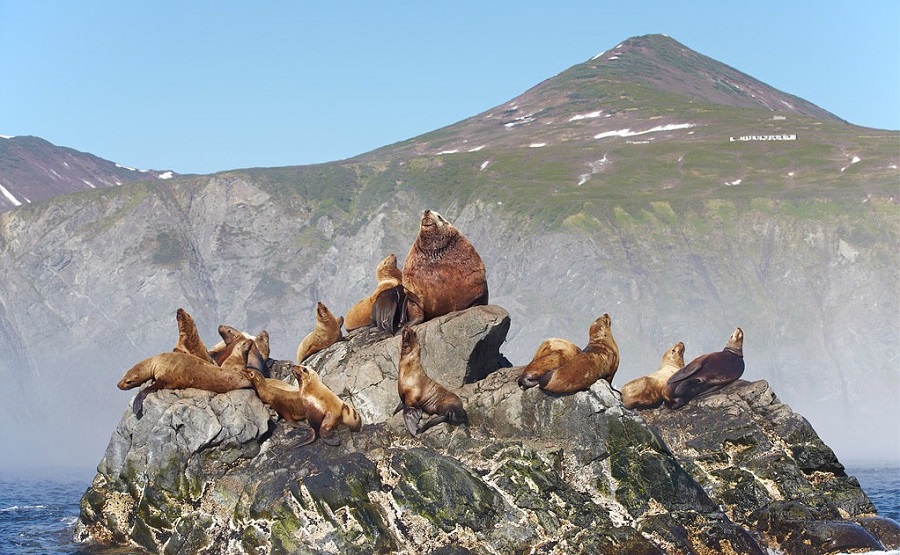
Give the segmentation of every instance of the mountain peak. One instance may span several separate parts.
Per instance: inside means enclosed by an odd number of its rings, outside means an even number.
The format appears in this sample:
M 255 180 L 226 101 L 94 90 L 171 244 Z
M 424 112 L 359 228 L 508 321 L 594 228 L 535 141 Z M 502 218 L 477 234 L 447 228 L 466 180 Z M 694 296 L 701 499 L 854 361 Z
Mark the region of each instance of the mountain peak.
M 654 34 L 629 38 L 615 46 L 540 83 L 516 98 L 480 114 L 444 128 L 364 155 L 384 154 L 386 148 L 401 156 L 473 152 L 489 147 L 542 147 L 561 143 L 582 144 L 613 136 L 627 137 L 657 130 L 668 132 L 688 129 L 710 112 L 720 112 L 719 120 L 739 118 L 755 126 L 761 121 L 790 116 L 839 123 L 840 118 L 800 98 L 780 91 L 723 63 L 696 52 L 667 35 Z

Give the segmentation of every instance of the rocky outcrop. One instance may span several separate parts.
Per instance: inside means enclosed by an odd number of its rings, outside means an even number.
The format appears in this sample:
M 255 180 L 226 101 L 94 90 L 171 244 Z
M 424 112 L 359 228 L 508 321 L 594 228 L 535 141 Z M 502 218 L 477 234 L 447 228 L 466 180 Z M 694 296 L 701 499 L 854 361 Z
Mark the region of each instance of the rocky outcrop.
M 874 518 L 874 507 L 807 423 L 776 399 L 764 382 L 735 385 L 677 412 L 660 410 L 642 415 L 624 409 L 617 394 L 604 380 L 573 396 L 550 396 L 535 388 L 522 392 L 515 383 L 521 368 L 503 368 L 499 349 L 510 320 L 500 307 L 487 306 L 449 315 L 420 326 L 425 371 L 461 396 L 471 421 L 467 428 L 439 425 L 416 439 L 409 436 L 399 416 L 390 415 L 397 401 L 396 371 L 400 339 L 364 329 L 307 360 L 337 394 L 356 405 L 366 424 L 360 433 L 340 429 L 341 446 L 298 445 L 304 434 L 277 420 L 249 389 L 220 395 L 190 390 L 150 394 L 141 420 L 127 410 L 84 497 L 76 537 L 82 541 L 136 545 L 158 553 L 540 553 L 677 554 L 735 553 L 761 555 L 772 545 L 789 554 L 882 545 L 877 538 L 891 538 L 891 521 Z M 290 363 L 278 361 L 271 370 L 283 373 Z M 837 529 L 843 541 L 832 542 Z

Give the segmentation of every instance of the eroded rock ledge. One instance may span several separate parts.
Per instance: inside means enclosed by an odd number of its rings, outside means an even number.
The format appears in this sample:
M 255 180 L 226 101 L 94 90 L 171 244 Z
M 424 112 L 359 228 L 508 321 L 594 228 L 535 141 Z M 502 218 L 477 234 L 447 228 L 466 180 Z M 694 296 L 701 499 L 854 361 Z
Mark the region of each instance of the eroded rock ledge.
M 617 393 L 602 381 L 575 396 L 551 397 L 536 389 L 522 392 L 514 382 L 521 368 L 503 368 L 500 347 L 510 324 L 506 311 L 491 305 L 449 315 L 421 326 L 424 366 L 434 378 L 459 391 L 470 417 L 469 429 L 438 426 L 416 439 L 407 434 L 400 415 L 390 417 L 397 400 L 396 375 L 400 339 L 370 330 L 357 333 L 308 360 L 333 390 L 354 403 L 367 423 L 359 434 L 341 430 L 342 446 L 298 446 L 297 432 L 279 422 L 249 389 L 219 395 L 193 390 L 159 392 L 148 397 L 140 421 L 127 409 L 85 496 L 75 537 L 81 541 L 130 545 L 164 553 L 456 553 L 764 554 L 770 546 L 790 555 L 900 546 L 897 523 L 877 517 L 869 500 L 807 423 L 779 401 L 765 382 L 739 382 L 679 411 L 656 410 L 639 414 L 623 409 Z M 278 362 L 272 371 L 284 372 L 289 363 Z

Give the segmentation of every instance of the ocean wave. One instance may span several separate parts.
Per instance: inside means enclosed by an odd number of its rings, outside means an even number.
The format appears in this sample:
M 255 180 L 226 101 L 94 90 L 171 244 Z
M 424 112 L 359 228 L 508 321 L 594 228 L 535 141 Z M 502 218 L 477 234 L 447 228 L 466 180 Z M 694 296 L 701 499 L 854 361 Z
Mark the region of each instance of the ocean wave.
M 45 510 L 49 508 L 47 505 L 33 505 L 19 506 L 15 505 L 10 507 L 0 509 L 0 512 L 12 512 L 16 511 L 39 510 Z

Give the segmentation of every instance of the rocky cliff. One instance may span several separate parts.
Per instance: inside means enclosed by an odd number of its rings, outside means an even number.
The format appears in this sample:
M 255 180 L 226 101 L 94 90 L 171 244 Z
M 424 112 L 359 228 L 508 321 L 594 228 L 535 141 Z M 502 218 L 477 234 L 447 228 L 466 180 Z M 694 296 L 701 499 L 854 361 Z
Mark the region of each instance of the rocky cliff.
M 871 503 L 806 420 L 778 400 L 766 382 L 738 382 L 679 411 L 658 410 L 639 414 L 624 409 L 616 392 L 601 380 L 588 391 L 566 396 L 550 396 L 537 389 L 522 392 L 514 382 L 521 369 L 505 367 L 499 350 L 510 324 L 508 312 L 494 305 L 448 315 L 420 326 L 424 366 L 431 376 L 460 393 L 471 421 L 467 429 L 441 425 L 416 438 L 409 437 L 399 415 L 390 416 L 397 399 L 396 378 L 400 338 L 365 329 L 309 359 L 327 384 L 358 408 L 366 423 L 361 432 L 340 431 L 342 445 L 333 448 L 320 442 L 298 448 L 300 433 L 276 419 L 249 389 L 219 395 L 193 390 L 158 392 L 146 398 L 142 419 L 126 410 L 84 499 L 76 537 L 81 541 L 139 546 L 155 553 L 560 553 L 683 554 L 740 553 L 763 555 L 770 547 L 794 555 L 900 546 L 900 526 L 877 516 Z M 274 362 L 271 372 L 285 375 L 289 362 Z

